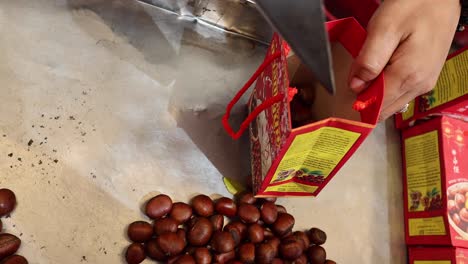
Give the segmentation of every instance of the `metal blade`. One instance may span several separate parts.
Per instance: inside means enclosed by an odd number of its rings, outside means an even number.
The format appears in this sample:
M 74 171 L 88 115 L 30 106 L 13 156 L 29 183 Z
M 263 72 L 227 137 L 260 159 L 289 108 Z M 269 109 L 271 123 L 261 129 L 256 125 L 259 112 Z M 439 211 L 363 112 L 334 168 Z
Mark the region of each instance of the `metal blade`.
M 260 11 L 272 25 L 279 34 L 284 38 L 306 66 L 310 69 L 314 76 L 326 89 L 331 94 L 335 95 L 335 85 L 332 67 L 331 54 L 328 36 L 325 27 L 325 17 L 321 0 L 255 0 L 259 7 Z

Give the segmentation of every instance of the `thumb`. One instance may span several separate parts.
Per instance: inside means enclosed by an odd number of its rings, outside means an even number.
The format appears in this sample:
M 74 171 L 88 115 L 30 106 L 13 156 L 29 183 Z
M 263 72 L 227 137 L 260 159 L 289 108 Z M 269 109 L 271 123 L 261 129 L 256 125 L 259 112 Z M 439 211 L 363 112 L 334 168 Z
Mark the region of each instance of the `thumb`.
M 365 89 L 373 79 L 375 79 L 383 70 L 392 56 L 400 41 L 400 35 L 393 32 L 387 31 L 388 26 L 381 25 L 380 27 L 378 23 L 369 24 L 369 31 L 365 42 L 358 56 L 354 61 L 348 79 L 349 86 L 354 92 L 358 93 Z

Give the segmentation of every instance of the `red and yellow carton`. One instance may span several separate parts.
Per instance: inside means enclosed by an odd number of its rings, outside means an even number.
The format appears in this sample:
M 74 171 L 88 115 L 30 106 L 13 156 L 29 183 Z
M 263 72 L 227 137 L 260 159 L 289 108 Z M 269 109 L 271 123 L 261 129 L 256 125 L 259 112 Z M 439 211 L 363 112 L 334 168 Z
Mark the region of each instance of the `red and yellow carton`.
M 258 196 L 316 196 L 327 184 L 357 149 L 376 125 L 381 108 L 384 85 L 383 75 L 379 76 L 371 86 L 356 97 L 346 85 L 347 76 L 353 57 L 357 56 L 366 36 L 365 31 L 354 18 L 348 18 L 325 23 L 334 53 L 337 92 L 335 96 L 330 95 L 316 82 L 308 71 L 291 52 L 286 42 L 278 35 L 274 36 L 265 59 L 261 66 L 230 103 L 223 119 L 223 124 L 227 132 L 235 139 L 239 138 L 245 130 L 249 128 L 251 150 L 252 184 L 254 193 Z M 255 81 L 254 89 L 248 103 L 249 115 L 236 133 L 230 126 L 228 120 L 231 109 Z M 302 86 L 311 88 L 314 103 L 310 107 L 311 118 L 301 124 L 293 124 L 292 120 L 302 113 L 291 110 L 291 103 L 299 97 L 298 89 L 302 91 Z M 336 61 L 346 56 L 347 60 Z
M 442 70 L 436 85 L 432 91 L 418 97 L 410 103 L 408 111 L 404 113 L 396 115 L 396 128 L 403 129 L 413 125 L 418 121 L 429 119 L 434 116 L 446 115 L 465 120 L 468 120 L 468 47 L 465 48 L 451 55 L 446 62 Z
M 460 120 L 442 116 L 430 120 L 402 132 L 402 143 L 404 183 L 404 207 L 406 244 L 411 245 L 442 245 L 460 247 L 468 247 L 468 123 Z
M 468 264 L 468 249 L 463 248 L 449 247 L 409 247 L 408 250 L 409 260 L 409 264 Z

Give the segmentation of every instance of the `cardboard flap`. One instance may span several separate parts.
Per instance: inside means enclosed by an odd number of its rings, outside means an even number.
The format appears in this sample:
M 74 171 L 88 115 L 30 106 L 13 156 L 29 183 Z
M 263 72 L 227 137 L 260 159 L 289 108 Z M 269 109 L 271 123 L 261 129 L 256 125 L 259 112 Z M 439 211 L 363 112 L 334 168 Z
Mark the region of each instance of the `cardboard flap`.
M 335 41 L 341 43 L 346 50 L 351 54 L 353 58 L 357 57 L 366 39 L 366 32 L 354 18 L 347 18 L 328 22 L 326 24 L 329 35 L 330 41 Z M 366 106 L 360 111 L 361 117 L 361 121 L 370 124 L 376 124 L 381 110 L 384 92 L 384 82 L 383 73 L 376 78 L 368 88 L 358 95 L 356 102 Z
M 328 18 L 333 20 L 341 18 L 350 17 L 355 17 L 358 22 L 365 27 L 366 27 L 372 16 L 379 6 L 381 1 L 377 0 L 324 0 L 323 2 L 326 10 L 325 11 Z
M 316 121 L 331 117 L 348 119 L 349 120 L 358 121 L 373 125 L 377 123 L 383 101 L 384 85 L 383 74 L 379 75 L 369 87 L 357 96 L 348 86 L 347 82 L 353 59 L 358 55 L 363 44 L 366 38 L 366 32 L 354 18 L 347 18 L 325 23 L 329 34 L 332 56 L 336 87 L 336 95 L 330 95 L 318 82 L 311 71 L 304 65 L 300 61 L 296 56 L 292 55 L 288 57 L 288 67 L 291 87 L 297 87 L 315 94 L 315 99 L 312 105 L 312 120 Z M 299 111 L 295 105 L 291 111 Z

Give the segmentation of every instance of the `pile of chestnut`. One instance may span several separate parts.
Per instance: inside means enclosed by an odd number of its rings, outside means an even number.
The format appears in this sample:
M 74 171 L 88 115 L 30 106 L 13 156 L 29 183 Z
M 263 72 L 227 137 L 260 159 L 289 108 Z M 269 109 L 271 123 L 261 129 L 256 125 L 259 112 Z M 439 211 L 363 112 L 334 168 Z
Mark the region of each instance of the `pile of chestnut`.
M 166 263 L 260 263 L 271 263 L 278 264 L 283 263 L 300 264 L 304 263 L 317 264 L 337 264 L 326 258 L 326 251 L 321 245 L 325 243 L 327 236 L 323 231 L 317 228 L 312 228 L 306 232 L 300 231 L 293 231 L 295 220 L 293 216 L 289 214 L 283 206 L 275 204 L 277 198 L 262 198 L 256 199 L 250 192 L 237 195 L 236 200 L 225 197 L 220 198 L 214 201 L 206 195 L 198 195 L 192 198 L 189 204 L 181 202 L 173 202 L 169 196 L 161 194 L 150 199 L 145 206 L 145 215 L 154 220 L 153 224 L 143 221 L 137 221 L 130 224 L 127 230 L 128 238 L 133 242 L 126 250 L 125 258 L 128 264 L 137 264 L 142 262 L 148 257 L 154 260 Z
M 0 264 L 28 264 L 28 261 L 22 256 L 15 254 L 20 247 L 21 243 L 20 239 L 14 235 L 7 233 L 2 233 L 3 227 L 1 219 L 0 220 Z M 3 188 L 4 189 L 0 189 L 0 218 L 10 215 L 11 212 L 15 209 L 16 205 L 16 196 L 11 190 Z

